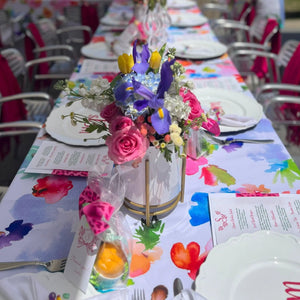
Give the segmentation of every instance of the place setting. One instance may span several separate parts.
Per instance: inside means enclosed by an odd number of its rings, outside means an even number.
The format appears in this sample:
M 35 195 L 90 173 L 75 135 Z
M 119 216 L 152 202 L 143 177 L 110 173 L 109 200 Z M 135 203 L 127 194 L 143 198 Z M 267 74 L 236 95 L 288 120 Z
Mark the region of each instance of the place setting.
M 199 14 L 187 13 L 179 13 L 181 14 L 173 13 L 175 14 L 171 13 L 173 14 L 169 14 L 171 19 L 171 26 L 180 27 L 187 27 L 200 26 L 208 22 L 208 19 L 204 16 Z
M 179 40 L 181 41 L 176 41 L 171 45 L 176 48 L 176 56 L 180 58 L 205 60 L 217 58 L 223 56 L 227 51 L 227 46 L 223 44 L 216 41 L 200 40 Z
M 75 112 L 84 116 L 88 118 L 96 120 L 101 118 L 98 112 L 92 109 L 83 106 L 80 101 L 75 101 L 70 105 L 63 105 L 53 110 L 48 117 L 45 124 L 45 129 L 48 134 L 54 139 L 65 144 L 75 146 L 82 146 L 84 147 L 105 145 L 105 142 L 102 138 L 103 134 L 96 133 L 98 131 L 90 132 L 85 131 L 86 125 L 83 123 L 79 123 L 75 124 L 71 122 L 69 117 L 62 117 L 70 115 L 70 113 Z
M 186 9 L 191 8 L 197 6 L 197 3 L 195 1 L 189 0 L 182 1 L 178 0 L 169 0 L 168 3 L 168 8 L 173 9 Z
M 208 194 L 209 212 L 211 219 L 212 240 L 214 246 L 207 256 L 206 260 L 200 268 L 199 273 L 195 281 L 195 290 L 209 300 L 229 299 L 234 300 L 246 300 L 261 299 L 268 300 L 295 299 L 300 296 L 300 259 L 299 254 L 300 246 L 298 213 L 296 211 L 299 204 L 299 196 L 295 195 L 275 193 L 266 194 L 258 193 L 225 194 L 219 193 Z
M 193 92 L 205 110 L 215 117 L 218 120 L 221 134 L 224 133 L 236 132 L 246 130 L 256 126 L 263 116 L 263 110 L 261 104 L 255 101 L 241 92 L 232 91 L 219 88 L 212 88 L 209 87 L 205 88 L 197 88 L 193 90 Z
M 100 42 L 90 43 L 86 45 L 81 48 L 81 54 L 86 57 L 89 58 L 101 60 L 110 61 L 116 61 L 118 56 L 115 53 L 109 42 L 105 41 L 98 41 Z

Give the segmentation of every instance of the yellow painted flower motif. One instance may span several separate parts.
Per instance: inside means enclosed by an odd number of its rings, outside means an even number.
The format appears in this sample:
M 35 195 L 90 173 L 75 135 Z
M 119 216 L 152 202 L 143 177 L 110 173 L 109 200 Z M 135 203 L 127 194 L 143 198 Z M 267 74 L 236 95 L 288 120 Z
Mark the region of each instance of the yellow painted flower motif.
M 149 64 L 150 68 L 154 69 L 154 70 L 159 68 L 160 66 L 161 60 L 161 56 L 158 51 L 154 51 L 151 56 L 150 59 Z
M 171 133 L 171 135 L 170 133 L 171 139 L 175 145 L 180 147 L 181 146 L 183 145 L 183 140 L 181 136 L 177 133 L 173 132 L 175 133 Z
M 125 74 L 130 73 L 133 66 L 134 66 L 134 62 L 133 57 L 132 55 L 129 55 L 125 53 L 118 57 L 118 65 L 121 72 Z

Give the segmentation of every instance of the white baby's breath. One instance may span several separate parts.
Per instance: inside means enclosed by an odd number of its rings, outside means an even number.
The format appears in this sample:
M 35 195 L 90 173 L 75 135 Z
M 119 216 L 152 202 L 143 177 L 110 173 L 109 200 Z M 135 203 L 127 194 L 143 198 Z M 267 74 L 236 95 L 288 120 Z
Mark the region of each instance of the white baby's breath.
M 167 93 L 165 93 L 164 104 L 165 108 L 168 110 L 170 114 L 172 119 L 182 120 L 183 118 L 184 120 L 188 119 L 188 117 L 191 111 L 191 109 L 188 103 L 183 102 L 183 98 L 179 95 L 171 95 Z

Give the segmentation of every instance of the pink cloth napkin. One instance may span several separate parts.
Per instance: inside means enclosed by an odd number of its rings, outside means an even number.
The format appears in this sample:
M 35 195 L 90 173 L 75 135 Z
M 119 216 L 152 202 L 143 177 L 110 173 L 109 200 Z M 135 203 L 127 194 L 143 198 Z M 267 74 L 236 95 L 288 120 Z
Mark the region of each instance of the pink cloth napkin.
M 21 90 L 18 82 L 10 68 L 7 61 L 4 57 L 0 55 L 0 92 L 3 97 L 10 96 L 21 92 Z M 1 109 L 0 122 L 10 122 L 24 120 L 27 118 L 27 111 L 23 102 L 19 100 L 13 100 L 15 101 L 10 101 L 2 104 Z M 0 158 L 3 159 L 10 151 L 10 137 L 2 137 L 1 139 Z M 19 142 L 18 137 L 15 137 L 17 143 Z
M 35 59 L 36 57 L 33 51 L 36 46 L 32 40 L 28 37 L 26 35 L 24 42 L 26 59 L 27 61 Z M 45 47 L 45 44 L 36 25 L 33 23 L 29 23 L 27 27 L 30 31 L 35 39 L 39 47 Z M 44 63 L 39 65 L 39 71 L 38 69 L 39 74 L 48 74 L 49 72 L 49 65 L 48 63 Z M 39 58 L 47 57 L 47 53 L 44 51 L 40 53 Z M 31 69 L 29 73 L 31 77 L 32 75 L 32 71 Z
M 278 21 L 274 19 L 269 19 L 267 22 L 260 44 L 263 44 L 268 36 L 274 28 L 278 27 L 278 30 L 275 35 L 271 38 L 271 52 L 277 54 L 278 54 L 281 46 L 281 33 L 280 33 Z M 266 74 L 268 73 L 268 67 L 266 58 L 262 57 L 257 57 L 255 60 L 251 70 L 259 77 L 257 78 L 266 78 Z M 274 70 L 274 66 L 272 65 L 273 70 Z
M 97 9 L 97 4 L 94 5 L 90 4 L 83 4 L 81 7 L 81 17 L 82 25 L 86 25 L 90 27 L 91 28 L 93 33 L 95 32 L 99 24 L 99 19 Z M 84 38 L 85 44 L 87 44 L 91 41 L 90 40 L 88 33 L 84 32 Z
M 282 83 L 289 84 L 300 85 L 300 42 L 284 71 L 282 78 Z M 280 110 L 283 115 L 287 114 L 295 119 L 299 119 L 300 109 L 300 105 L 298 104 L 287 103 L 280 106 Z M 289 126 L 287 132 L 286 139 L 291 143 L 298 145 L 300 145 L 300 126 Z M 293 92 L 281 91 L 280 94 L 296 96 L 299 96 L 299 93 Z
M 15 94 L 22 93 L 18 82 L 10 68 L 7 61 L 4 57 L 0 55 L 0 90 L 2 97 L 10 96 Z M 7 102 L 2 104 L 0 120 L 2 122 L 9 122 L 23 120 L 27 119 L 27 111 L 23 102 L 18 100 Z
M 256 12 L 254 5 L 253 4 L 249 13 L 246 17 L 245 21 L 246 25 L 250 26 L 255 18 Z M 246 2 L 245 2 L 243 7 L 238 17 L 238 20 L 241 20 L 241 18 L 245 11 L 250 7 L 250 3 Z M 249 42 L 249 35 L 247 32 L 247 39 Z

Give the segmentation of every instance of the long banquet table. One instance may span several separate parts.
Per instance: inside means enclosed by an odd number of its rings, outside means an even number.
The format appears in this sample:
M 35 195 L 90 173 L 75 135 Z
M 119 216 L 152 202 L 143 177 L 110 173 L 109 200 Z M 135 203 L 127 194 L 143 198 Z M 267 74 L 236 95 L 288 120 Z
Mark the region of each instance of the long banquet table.
M 178 204 L 173 212 L 160 220 L 159 228 L 154 228 L 148 240 L 140 239 L 137 231 L 141 225 L 140 219 L 125 215 L 133 235 L 133 248 L 130 272 L 131 285 L 127 288 L 130 293 L 136 287 L 145 289 L 146 299 L 150 299 L 154 288 L 162 284 L 168 291 L 168 299 L 173 299 L 173 283 L 175 278 L 181 278 L 184 288 L 191 288 L 196 277 L 198 269 L 213 246 L 210 219 L 205 195 L 211 193 L 245 193 L 249 194 L 262 193 L 300 193 L 300 172 L 273 128 L 270 120 L 263 117 L 255 127 L 241 132 L 231 133 L 229 137 L 240 138 L 275 139 L 273 144 L 244 144 L 237 146 L 223 146 L 212 143 L 207 154 L 196 160 L 187 157 L 184 202 Z M 78 214 L 78 198 L 87 185 L 87 178 L 82 176 L 26 173 L 25 170 L 33 156 L 43 141 L 52 139 L 42 128 L 0 205 L 0 262 L 13 261 L 34 260 L 45 261 L 67 257 L 71 246 L 79 219 Z M 0 272 L 0 298 L 4 299 L 18 295 L 24 295 L 17 299 L 46 299 L 51 291 L 61 295 L 69 293 L 71 299 L 87 299 L 97 294 L 90 285 L 86 296 L 65 280 L 62 273 L 49 273 L 42 268 L 29 267 Z M 186 76 L 194 82 L 196 87 L 225 88 L 248 96 L 256 101 L 227 54 L 221 57 L 205 61 L 187 60 L 180 60 L 186 69 Z M 183 28 L 169 27 L 170 41 L 189 39 L 217 40 L 207 23 L 203 25 Z M 80 72 L 85 58 L 81 58 L 71 79 L 85 81 L 95 78 L 97 74 Z M 104 40 L 107 34 L 116 34 L 103 31 L 100 25 L 93 38 L 93 42 Z M 125 6 L 123 2 L 113 3 L 108 13 L 114 15 Z M 189 261 L 189 251 L 192 245 L 197 245 L 199 250 L 194 261 Z M 196 7 L 177 10 L 171 9 L 170 14 L 186 11 L 199 15 L 200 10 Z M 114 299 L 111 293 L 99 295 L 99 299 Z M 67 99 L 58 97 L 56 107 L 62 105 Z M 22 289 L 27 292 L 20 294 Z M 121 210 L 126 214 L 126 209 Z

